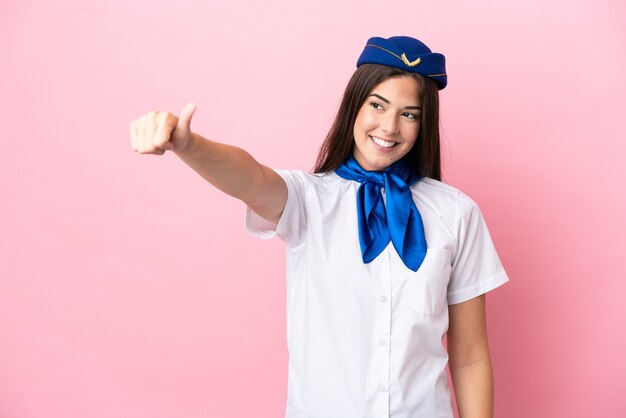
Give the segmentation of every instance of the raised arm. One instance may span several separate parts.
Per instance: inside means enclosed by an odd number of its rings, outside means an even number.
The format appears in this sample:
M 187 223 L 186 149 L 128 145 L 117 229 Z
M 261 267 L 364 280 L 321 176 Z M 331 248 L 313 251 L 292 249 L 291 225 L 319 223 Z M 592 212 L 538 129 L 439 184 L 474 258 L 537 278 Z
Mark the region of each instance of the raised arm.
M 137 153 L 161 155 L 167 150 L 172 151 L 183 161 L 214 186 L 226 193 L 241 200 L 262 217 L 277 224 L 287 201 L 287 188 L 283 179 L 271 169 L 259 163 L 248 153 L 240 148 L 205 139 L 190 129 L 191 120 L 196 108 L 194 104 L 189 104 L 181 111 L 180 118 L 168 112 L 150 112 L 130 123 L 131 146 Z

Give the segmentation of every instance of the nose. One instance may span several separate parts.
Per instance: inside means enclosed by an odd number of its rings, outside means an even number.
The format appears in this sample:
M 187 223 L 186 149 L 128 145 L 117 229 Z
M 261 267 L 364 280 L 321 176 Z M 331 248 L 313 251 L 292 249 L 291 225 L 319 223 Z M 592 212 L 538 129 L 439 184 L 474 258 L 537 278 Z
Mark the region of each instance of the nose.
M 396 116 L 391 112 L 387 112 L 382 118 L 380 125 L 381 129 L 386 133 L 390 135 L 398 134 L 399 126 Z

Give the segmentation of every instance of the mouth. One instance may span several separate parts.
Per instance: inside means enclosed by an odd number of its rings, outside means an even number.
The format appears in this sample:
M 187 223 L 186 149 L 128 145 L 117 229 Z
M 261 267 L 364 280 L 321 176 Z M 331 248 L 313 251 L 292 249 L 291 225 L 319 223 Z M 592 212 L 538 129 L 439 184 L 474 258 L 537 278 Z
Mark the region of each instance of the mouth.
M 380 138 L 379 137 L 369 136 L 372 141 L 377 145 L 383 148 L 391 148 L 397 145 L 399 143 L 397 142 L 391 141 Z

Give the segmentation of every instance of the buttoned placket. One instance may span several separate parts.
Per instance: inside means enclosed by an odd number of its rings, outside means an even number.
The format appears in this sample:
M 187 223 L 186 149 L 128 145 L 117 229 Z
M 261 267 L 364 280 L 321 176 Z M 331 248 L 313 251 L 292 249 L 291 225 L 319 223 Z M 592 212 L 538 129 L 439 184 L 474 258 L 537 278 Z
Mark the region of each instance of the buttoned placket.
M 379 256 L 380 260 L 382 264 L 381 269 L 381 276 L 377 282 L 377 296 L 375 302 L 375 320 L 373 338 L 376 340 L 372 343 L 377 347 L 376 360 L 376 366 L 378 382 L 372 382 L 375 383 L 377 392 L 372 413 L 372 417 L 379 418 L 389 418 L 390 402 L 389 396 L 390 390 L 390 355 L 391 319 L 392 308 L 391 289 L 391 266 L 389 250 L 392 248 L 390 244 Z

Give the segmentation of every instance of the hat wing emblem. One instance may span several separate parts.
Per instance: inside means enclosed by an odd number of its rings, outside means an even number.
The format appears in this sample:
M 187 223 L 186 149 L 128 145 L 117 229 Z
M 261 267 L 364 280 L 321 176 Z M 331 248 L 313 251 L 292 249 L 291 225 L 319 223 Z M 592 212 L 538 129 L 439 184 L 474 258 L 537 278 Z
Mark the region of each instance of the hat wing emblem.
M 421 60 L 422 59 L 418 57 L 417 59 L 413 61 L 409 61 L 405 54 L 406 53 L 402 53 L 401 58 L 402 60 L 407 66 L 412 67 L 416 66 L 416 65 L 420 64 Z

